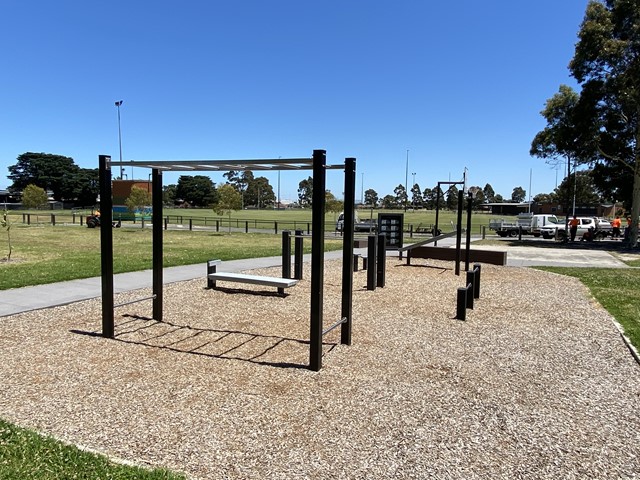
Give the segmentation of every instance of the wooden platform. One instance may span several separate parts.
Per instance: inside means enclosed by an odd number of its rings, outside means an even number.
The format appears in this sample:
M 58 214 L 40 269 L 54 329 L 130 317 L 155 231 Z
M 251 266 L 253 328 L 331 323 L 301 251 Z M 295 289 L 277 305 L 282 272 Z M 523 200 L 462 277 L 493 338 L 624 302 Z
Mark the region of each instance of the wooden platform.
M 406 250 L 407 264 L 409 265 L 412 258 L 434 259 L 441 260 L 455 261 L 456 257 L 456 250 L 452 248 L 428 246 L 421 246 Z M 501 251 L 473 249 L 470 249 L 470 262 L 477 262 L 505 266 L 507 262 L 507 252 Z M 460 253 L 461 261 L 465 260 L 466 251 L 463 248 Z

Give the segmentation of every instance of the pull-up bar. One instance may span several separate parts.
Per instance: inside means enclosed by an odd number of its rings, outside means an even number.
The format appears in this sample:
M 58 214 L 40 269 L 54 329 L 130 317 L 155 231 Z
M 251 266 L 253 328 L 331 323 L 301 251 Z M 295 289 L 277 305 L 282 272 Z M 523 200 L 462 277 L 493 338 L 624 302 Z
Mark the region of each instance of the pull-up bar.
M 110 156 L 99 155 L 99 169 L 102 224 L 100 236 L 101 240 L 102 302 L 102 336 L 114 339 L 114 307 L 112 214 L 111 166 L 152 168 L 153 278 L 152 284 L 153 318 L 162 322 L 163 312 L 163 256 L 162 171 L 231 170 L 311 170 L 314 185 L 312 202 L 312 234 L 310 312 L 310 350 L 309 369 L 319 371 L 322 365 L 322 335 L 341 324 L 341 344 L 351 345 L 352 321 L 353 265 L 356 159 L 347 157 L 342 164 L 326 165 L 326 150 L 314 150 L 312 158 L 240 160 L 120 161 L 112 161 Z M 344 169 L 344 216 L 341 320 L 323 332 L 324 254 L 324 244 L 326 171 L 332 169 Z

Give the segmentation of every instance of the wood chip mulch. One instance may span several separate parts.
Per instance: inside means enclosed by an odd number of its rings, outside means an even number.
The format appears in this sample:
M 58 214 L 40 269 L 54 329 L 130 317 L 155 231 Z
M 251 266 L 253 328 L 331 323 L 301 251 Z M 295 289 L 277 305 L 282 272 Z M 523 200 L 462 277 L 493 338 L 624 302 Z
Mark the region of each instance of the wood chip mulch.
M 482 265 L 481 295 L 464 322 L 455 319 L 456 291 L 466 280 L 453 274 L 453 263 L 428 261 L 411 267 L 389 258 L 385 288 L 366 291 L 366 271 L 354 273 L 353 345 L 339 345 L 339 327 L 325 337 L 323 369 L 315 373 L 306 368 L 309 358 L 309 275 L 284 298 L 272 294 L 274 289 L 220 283 L 220 290 L 207 290 L 205 278 L 165 286 L 163 323 L 151 319 L 150 301 L 116 309 L 116 340 L 102 339 L 100 299 L 0 318 L 0 418 L 110 456 L 143 465 L 167 467 L 194 479 L 477 478 L 512 478 L 579 479 L 640 478 L 640 368 L 621 338 L 612 318 L 576 279 L 530 269 Z M 325 327 L 333 324 L 340 314 L 340 263 L 326 262 L 324 307 Z M 117 295 L 116 303 L 148 295 L 146 290 Z M 254 273 L 278 276 L 278 269 L 264 269 Z

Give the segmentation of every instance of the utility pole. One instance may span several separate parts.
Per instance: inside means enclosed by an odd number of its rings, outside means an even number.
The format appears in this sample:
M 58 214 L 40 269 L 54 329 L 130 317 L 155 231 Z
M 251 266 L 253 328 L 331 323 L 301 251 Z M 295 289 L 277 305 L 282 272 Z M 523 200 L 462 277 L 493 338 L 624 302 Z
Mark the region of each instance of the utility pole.
M 408 197 L 408 185 L 409 155 L 409 151 L 407 148 L 406 158 L 406 162 L 405 181 L 405 196 L 404 209 L 405 213 L 407 211 Z
M 117 107 L 118 123 L 118 128 L 119 150 L 119 159 L 122 163 L 122 153 L 121 130 L 121 126 L 120 107 L 124 101 L 120 100 L 115 102 L 115 106 Z M 124 168 L 122 164 L 120 166 L 120 179 L 123 180 L 124 176 Z M 133 179 L 133 172 L 132 177 Z

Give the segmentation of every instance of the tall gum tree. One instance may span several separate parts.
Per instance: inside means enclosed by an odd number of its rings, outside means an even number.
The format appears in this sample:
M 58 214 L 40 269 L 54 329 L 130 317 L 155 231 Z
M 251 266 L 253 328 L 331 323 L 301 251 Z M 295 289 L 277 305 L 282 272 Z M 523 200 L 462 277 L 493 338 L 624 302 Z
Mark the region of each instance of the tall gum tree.
M 630 177 L 620 178 L 621 183 L 632 179 L 631 215 L 632 219 L 631 245 L 636 246 L 638 239 L 638 220 L 640 216 L 640 0 L 609 0 L 601 1 L 591 0 L 587 6 L 585 16 L 580 28 L 574 56 L 569 66 L 571 73 L 582 86 L 582 98 L 593 106 L 597 114 L 594 119 L 598 127 L 597 161 L 608 167 L 625 169 Z

